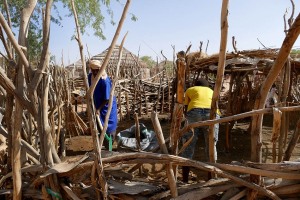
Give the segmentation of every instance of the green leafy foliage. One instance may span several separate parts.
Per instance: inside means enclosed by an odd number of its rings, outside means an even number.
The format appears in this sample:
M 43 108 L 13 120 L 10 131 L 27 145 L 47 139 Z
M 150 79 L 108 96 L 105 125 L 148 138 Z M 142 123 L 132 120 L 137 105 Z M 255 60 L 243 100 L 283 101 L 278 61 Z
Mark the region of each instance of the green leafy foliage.
M 173 77 L 174 70 L 174 66 L 172 61 L 163 61 L 166 71 L 166 72 L 169 77 Z
M 106 39 L 103 33 L 102 27 L 105 26 L 105 18 L 102 10 L 106 10 L 107 13 L 110 18 L 110 23 L 114 25 L 115 23 L 113 20 L 113 12 L 110 7 L 110 0 L 88 0 L 90 1 L 82 0 L 74 0 L 74 2 L 78 18 L 78 22 L 80 26 L 81 33 L 84 34 L 87 27 L 91 27 L 94 31 L 94 35 L 102 39 Z M 69 11 L 69 15 L 67 16 L 72 16 L 73 14 L 72 8 L 70 0 L 62 0 L 64 7 L 68 9 Z
M 151 56 L 142 56 L 140 59 L 145 63 L 146 63 L 149 68 L 154 68 L 152 67 L 156 66 L 156 62 L 153 60 Z
M 94 30 L 94 35 L 104 40 L 103 28 L 105 25 L 105 17 L 103 16 L 109 16 L 111 24 L 116 25 L 113 19 L 114 15 L 112 9 L 110 8 L 111 0 L 74 0 L 75 5 L 81 32 L 83 35 L 89 26 Z M 30 24 L 28 34 L 27 47 L 29 60 L 37 60 L 41 53 L 42 43 L 42 9 L 45 7 L 47 0 L 38 0 L 36 8 L 35 8 L 30 20 Z M 60 27 L 62 18 L 60 13 L 64 13 L 62 9 L 67 9 L 68 12 L 65 17 L 69 16 L 69 17 L 73 16 L 72 6 L 70 0 L 53 0 L 53 8 L 51 12 L 51 22 L 56 24 Z M 13 31 L 15 35 L 18 35 L 17 31 L 20 24 L 21 11 L 26 5 L 28 1 L 20 0 L 9 0 L 8 5 Z M 6 16 L 5 8 L 4 7 L 4 3 L 0 3 L 0 11 Z M 131 20 L 136 21 L 137 17 L 132 14 Z M 75 34 L 75 24 L 74 26 L 74 36 Z M 118 0 L 114 0 L 120 3 L 122 3 Z M 102 12 L 108 13 L 106 15 Z M 59 6 L 62 4 L 64 6 Z
M 43 26 L 42 19 L 42 11 L 46 4 L 46 0 L 39 0 L 31 16 L 28 31 L 27 45 L 25 46 L 27 47 L 28 59 L 32 61 L 33 59 L 34 61 L 38 60 L 41 54 L 42 46 L 42 24 Z M 11 24 L 13 33 L 17 36 L 20 25 L 21 12 L 24 7 L 26 6 L 27 2 L 28 1 L 20 0 L 12 0 L 8 1 L 8 8 L 11 20 Z M 60 20 L 62 19 L 57 10 L 57 6 L 53 6 L 55 12 L 53 13 L 51 17 L 51 21 L 56 24 L 60 25 Z M 4 6 L 4 4 L 0 4 L 0 10 L 6 17 L 6 12 Z M 54 0 L 55 3 L 58 0 Z
M 137 21 L 138 20 L 137 16 L 131 13 L 130 12 L 132 22 L 133 21 Z
M 293 49 L 291 52 L 291 54 L 300 54 L 300 49 Z
M 28 45 L 27 50 L 29 56 L 29 60 L 38 62 L 39 59 L 42 51 L 42 44 L 43 46 L 42 39 L 42 33 L 41 29 L 29 28 L 28 35 L 27 43 L 31 45 Z M 33 24 L 30 24 L 30 26 L 33 26 Z

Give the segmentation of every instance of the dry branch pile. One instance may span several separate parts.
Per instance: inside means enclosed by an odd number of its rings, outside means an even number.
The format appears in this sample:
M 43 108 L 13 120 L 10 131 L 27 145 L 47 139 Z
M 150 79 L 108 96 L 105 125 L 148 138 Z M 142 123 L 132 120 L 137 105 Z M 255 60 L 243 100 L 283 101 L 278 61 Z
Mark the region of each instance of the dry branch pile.
M 230 73 L 236 71 L 247 71 L 260 70 L 268 73 L 278 54 L 279 49 L 264 49 L 260 50 L 249 50 L 236 52 L 228 53 L 226 55 L 225 74 L 226 72 Z M 204 57 L 195 57 L 187 55 L 190 61 L 188 66 L 192 72 L 197 71 L 203 70 L 208 72 L 211 71 L 215 71 L 216 73 L 216 68 L 213 66 L 218 66 L 218 61 L 219 57 L 218 53 L 210 56 Z M 295 55 L 291 54 L 291 64 L 293 69 L 295 73 L 300 74 L 300 62 L 299 58 Z
M 226 54 L 225 73 L 223 83 L 223 90 L 221 91 L 220 98 L 219 107 L 223 110 L 222 114 L 228 116 L 249 111 L 253 108 L 255 99 L 260 87 L 273 65 L 278 54 L 279 49 L 267 49 L 263 50 L 251 50 L 228 53 Z M 187 67 L 190 71 L 189 79 L 187 80 L 187 84 L 191 84 L 196 79 L 201 76 L 204 76 L 214 82 L 218 64 L 219 54 L 203 57 L 199 57 L 196 53 L 187 54 Z M 291 54 L 290 63 L 291 67 L 290 90 L 288 94 L 288 101 L 289 105 L 298 105 L 300 97 L 299 77 L 300 73 L 300 60 L 296 54 Z M 277 92 L 280 99 L 283 94 L 283 79 L 281 74 L 275 83 L 277 90 Z M 280 107 L 280 104 L 275 105 Z
M 152 110 L 154 110 L 158 113 L 165 118 L 169 118 L 173 97 L 173 82 L 174 80 L 167 77 L 163 73 L 159 73 L 157 76 L 146 79 L 139 79 L 135 78 L 125 79 L 119 79 L 117 85 L 115 94 L 117 99 L 118 104 L 118 108 L 119 118 L 121 121 L 125 119 L 133 119 L 135 112 L 141 117 L 149 117 Z M 82 83 L 83 81 L 78 78 L 76 79 L 70 79 L 70 84 L 75 92 L 73 92 L 72 99 L 72 103 L 79 106 L 85 103 L 85 91 L 83 91 Z M 158 78 L 159 82 L 154 81 L 152 80 Z M 74 94 L 78 90 L 78 95 Z
M 289 162 L 269 164 L 257 164 L 253 163 L 217 164 L 204 163 L 175 156 L 143 152 L 133 153 L 124 153 L 110 152 L 102 151 L 104 170 L 108 184 L 109 199 L 114 199 L 118 198 L 125 199 L 172 199 L 168 185 L 168 180 L 165 173 L 166 168 L 166 164 L 170 164 L 184 166 L 191 166 L 200 171 L 216 173 L 219 178 L 206 181 L 183 183 L 178 179 L 177 184 L 178 196 L 174 199 L 187 199 L 192 198 L 203 199 L 208 197 L 220 199 L 239 199 L 245 197 L 248 189 L 254 189 L 258 191 L 260 197 L 266 196 L 272 199 L 299 197 L 300 173 L 299 175 L 300 162 Z M 47 192 L 56 197 L 61 195 L 65 198 L 86 199 L 91 199 L 96 198 L 96 188 L 94 188 L 91 178 L 93 175 L 94 155 L 91 153 L 71 158 L 52 167 L 44 170 L 41 165 L 32 165 L 22 168 L 22 174 L 27 183 L 23 189 L 24 197 L 36 199 L 43 199 L 42 192 L 38 189 L 41 185 L 43 179 L 51 175 L 56 174 L 60 183 L 61 193 L 56 193 L 48 189 Z M 262 186 L 258 186 L 249 182 L 249 174 L 254 174 L 261 175 L 264 181 Z M 1 188 L 4 185 L 8 186 L 11 173 L 9 173 L 0 180 Z M 3 189 L 0 194 L 11 194 L 11 190 L 7 189 Z M 135 168 L 138 163 L 143 164 L 141 168 Z
M 118 101 L 119 116 L 120 120 L 132 118 L 136 112 L 141 117 L 148 117 L 153 109 L 165 118 L 169 117 L 170 109 L 174 94 L 173 87 L 173 77 L 171 77 L 166 73 L 165 64 L 163 61 L 152 70 L 156 72 L 155 74 L 150 74 L 151 70 L 140 59 L 132 53 L 123 47 L 122 50 L 122 57 L 120 60 L 120 69 L 115 95 L 117 97 Z M 85 91 L 83 81 L 82 65 L 78 62 L 73 63 L 75 64 L 66 67 L 67 71 L 69 71 L 69 75 L 70 87 L 74 94 L 73 97 L 78 97 L 78 102 L 72 101 L 72 103 L 85 103 L 84 96 L 85 98 Z M 107 66 L 107 72 L 110 77 L 114 79 L 116 68 L 119 58 L 120 46 L 116 45 L 113 50 Z M 90 58 L 94 60 L 99 60 L 102 64 L 109 49 L 106 49 L 105 51 Z M 74 77 L 74 71 L 76 71 L 78 75 Z M 79 97 L 75 95 L 79 93 Z

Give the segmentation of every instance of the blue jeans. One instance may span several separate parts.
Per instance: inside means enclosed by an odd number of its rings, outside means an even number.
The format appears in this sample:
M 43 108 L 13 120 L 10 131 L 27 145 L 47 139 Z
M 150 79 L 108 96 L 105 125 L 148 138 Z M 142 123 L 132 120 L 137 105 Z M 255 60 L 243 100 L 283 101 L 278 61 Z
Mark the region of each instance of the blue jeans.
M 200 135 L 203 135 L 205 140 L 205 151 L 207 162 L 209 159 L 209 127 L 207 126 L 202 126 L 194 129 L 194 136 L 191 142 L 185 149 L 181 154 L 181 156 L 187 158 L 192 159 L 193 157 L 197 142 Z M 196 122 L 209 120 L 210 116 L 210 109 L 195 108 L 187 112 L 186 117 L 188 123 L 194 123 Z M 216 146 L 218 139 L 219 125 L 218 123 L 214 125 L 214 150 L 215 160 L 217 160 L 217 153 Z M 181 139 L 183 143 L 189 140 L 193 135 L 193 134 L 191 130 L 183 135 Z M 221 118 L 220 117 L 217 113 L 216 118 L 217 119 Z

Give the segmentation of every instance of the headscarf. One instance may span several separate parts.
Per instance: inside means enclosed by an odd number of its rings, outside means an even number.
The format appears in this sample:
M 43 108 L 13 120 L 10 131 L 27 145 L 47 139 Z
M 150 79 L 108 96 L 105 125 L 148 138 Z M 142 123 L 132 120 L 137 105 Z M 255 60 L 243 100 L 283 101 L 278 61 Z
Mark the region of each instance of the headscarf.
M 101 62 L 98 60 L 90 60 L 89 63 L 88 62 L 90 68 L 93 69 L 100 69 L 101 67 Z
M 101 67 L 101 62 L 98 60 L 90 60 L 88 64 L 91 69 L 93 70 L 97 70 L 98 68 L 98 71 Z M 105 70 L 104 70 L 101 76 L 101 79 L 105 79 L 107 78 L 107 74 Z M 92 85 L 95 80 L 95 78 L 92 74 L 91 81 Z

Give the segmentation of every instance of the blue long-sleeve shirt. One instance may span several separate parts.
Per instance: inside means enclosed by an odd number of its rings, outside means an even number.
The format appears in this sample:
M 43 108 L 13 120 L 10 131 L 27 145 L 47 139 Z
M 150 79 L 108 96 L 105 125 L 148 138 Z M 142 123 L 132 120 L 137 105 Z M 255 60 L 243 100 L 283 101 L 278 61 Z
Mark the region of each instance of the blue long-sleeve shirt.
M 97 84 L 93 95 L 95 108 L 98 110 L 103 102 L 109 100 L 110 93 L 112 85 L 111 79 L 108 77 L 105 79 L 100 78 L 100 79 Z M 114 95 L 113 100 L 111 112 L 109 117 L 108 126 L 106 133 L 109 134 L 116 131 L 118 121 L 117 114 L 117 107 L 116 98 Z M 106 115 L 108 110 L 108 102 L 101 108 L 100 113 L 100 120 L 102 124 L 104 124 Z M 92 72 L 88 76 L 88 80 L 90 86 L 91 84 Z

